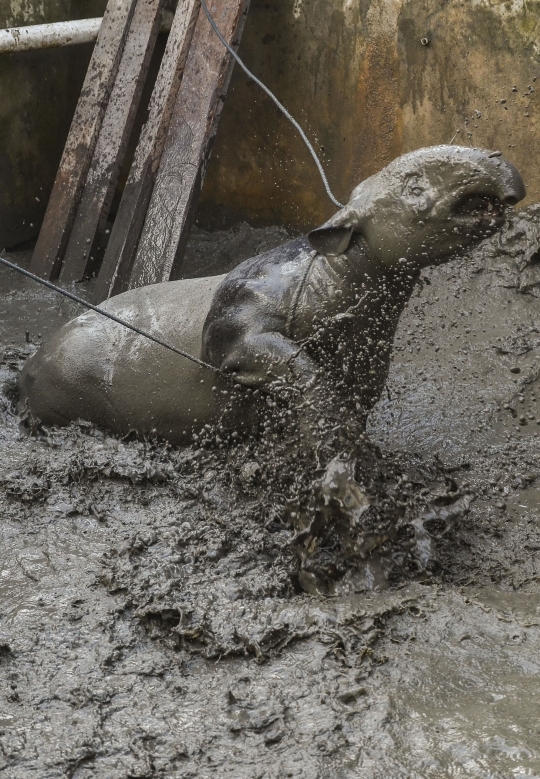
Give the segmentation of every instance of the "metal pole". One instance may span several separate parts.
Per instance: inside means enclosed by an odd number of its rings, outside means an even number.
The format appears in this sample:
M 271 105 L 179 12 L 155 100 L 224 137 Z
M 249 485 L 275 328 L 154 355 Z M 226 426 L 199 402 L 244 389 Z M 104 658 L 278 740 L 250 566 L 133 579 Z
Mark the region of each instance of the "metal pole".
M 0 29 L 0 53 L 12 53 L 35 50 L 62 47 L 92 42 L 96 41 L 102 22 L 102 17 L 38 25 Z M 166 32 L 170 31 L 172 14 L 165 12 L 162 24 L 161 31 Z
M 67 46 L 96 41 L 102 21 L 102 17 L 88 19 L 12 28 L 0 30 L 0 53 L 9 53 Z

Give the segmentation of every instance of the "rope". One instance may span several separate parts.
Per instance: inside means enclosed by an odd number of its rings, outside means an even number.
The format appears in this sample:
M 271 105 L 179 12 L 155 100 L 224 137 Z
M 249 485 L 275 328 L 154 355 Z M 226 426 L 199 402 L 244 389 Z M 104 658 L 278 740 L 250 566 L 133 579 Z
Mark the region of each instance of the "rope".
M 76 302 L 87 308 L 96 312 L 113 321 L 167 349 L 199 365 L 232 380 L 233 377 L 214 366 L 197 358 L 182 350 L 177 348 L 134 326 L 110 313 L 55 285 L 48 281 L 41 278 L 0 256 L 0 262 L 7 267 Z
M 263 82 L 258 79 L 247 67 L 240 58 L 234 49 L 230 46 L 221 33 L 216 24 L 208 8 L 205 0 L 200 0 L 203 9 L 214 31 L 221 42 L 248 76 L 255 81 L 258 85 L 272 100 L 296 129 L 307 147 L 317 167 L 325 188 L 327 195 L 334 205 L 340 208 L 345 207 L 335 197 L 332 192 L 322 165 L 311 143 L 300 125 L 278 99 Z

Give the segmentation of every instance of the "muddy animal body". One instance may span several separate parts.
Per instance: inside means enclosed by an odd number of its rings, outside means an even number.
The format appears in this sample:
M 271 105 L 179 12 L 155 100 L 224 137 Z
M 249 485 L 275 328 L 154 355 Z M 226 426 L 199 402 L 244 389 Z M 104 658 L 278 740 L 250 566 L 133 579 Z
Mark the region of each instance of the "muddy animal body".
M 75 419 L 89 420 L 110 430 L 125 433 L 132 431 L 148 433 L 155 430 L 162 436 L 174 441 L 185 440 L 194 428 L 219 414 L 221 397 L 212 391 L 215 378 L 209 371 L 168 351 L 99 315 L 90 311 L 64 325 L 28 362 L 21 376 L 21 409 L 29 408 L 34 417 L 50 425 L 64 425 Z M 101 307 L 142 328 L 151 331 L 165 341 L 194 354 L 201 353 L 202 327 L 215 291 L 224 277 L 219 276 L 150 286 L 125 293 L 104 303 Z
M 449 259 L 460 249 L 491 234 L 502 225 L 505 207 L 519 201 L 526 194 L 519 172 L 497 153 L 458 147 L 441 146 L 423 149 L 400 158 L 356 188 L 348 204 L 327 223 L 306 236 L 243 263 L 225 277 L 212 277 L 159 284 L 125 293 L 105 303 L 104 308 L 216 366 L 221 373 L 214 374 L 151 343 L 90 311 L 66 325 L 28 361 L 20 380 L 21 405 L 46 424 L 63 424 L 81 417 L 118 432 L 156 433 L 174 442 L 188 440 L 199 427 L 217 422 L 225 411 L 232 425 L 251 424 L 252 396 L 293 388 L 302 398 L 302 413 L 307 429 L 316 422 L 325 385 L 352 404 L 362 417 L 377 400 L 386 380 L 393 336 L 401 313 L 422 267 Z M 229 401 L 233 383 L 246 389 L 236 407 Z
M 276 250 L 248 261 L 227 276 L 218 288 L 203 328 L 203 353 L 206 359 L 231 374 L 244 386 L 270 388 L 278 392 L 285 386 L 301 388 L 303 398 L 311 402 L 336 394 L 353 401 L 358 410 L 366 413 L 378 398 L 387 376 L 392 343 L 399 316 L 415 284 L 419 269 L 404 260 L 395 268 L 382 268 L 370 258 L 360 236 L 351 242 L 346 253 L 330 258 L 318 253 L 304 236 Z M 255 306 L 259 312 L 256 327 L 251 314 Z

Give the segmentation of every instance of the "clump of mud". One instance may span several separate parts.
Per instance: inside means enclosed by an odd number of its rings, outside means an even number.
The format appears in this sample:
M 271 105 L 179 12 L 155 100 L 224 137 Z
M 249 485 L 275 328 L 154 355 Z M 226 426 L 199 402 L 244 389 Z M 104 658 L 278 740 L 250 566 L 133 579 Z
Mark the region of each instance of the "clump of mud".
M 268 413 L 260 436 L 241 441 L 220 428 L 201 430 L 196 446 L 179 449 L 157 440 L 119 440 L 83 421 L 64 429 L 38 427 L 30 430 L 15 415 L 15 377 L 30 349 L 5 351 L 3 366 L 8 375 L 2 410 L 15 436 L 15 429 L 35 451 L 19 467 L 0 475 L 4 496 L 23 513 L 39 504 L 73 516 L 92 516 L 102 527 L 111 525 L 116 501 L 128 501 L 133 512 L 154 504 L 159 495 L 169 508 L 152 514 L 152 521 L 103 554 L 99 581 L 111 593 L 123 593 L 126 608 L 154 637 L 161 636 L 169 646 L 216 657 L 250 653 L 262 660 L 294 640 L 311 634 L 305 625 L 281 625 L 276 616 L 286 602 L 303 590 L 315 594 L 349 594 L 428 577 L 437 571 L 435 537 L 451 531 L 456 520 L 466 513 L 470 501 L 441 463 L 398 453 L 384 453 L 364 436 L 360 445 L 346 449 L 347 437 L 336 433 L 324 452 L 340 451 L 325 464 L 306 449 L 295 445 L 298 435 L 291 422 L 285 432 L 281 418 Z
M 277 617 L 287 600 L 303 591 L 316 595 L 344 595 L 401 585 L 415 579 L 426 580 L 442 571 L 437 563 L 436 539 L 452 532 L 457 521 L 467 513 L 472 498 L 436 457 L 430 464 L 418 456 L 384 453 L 364 436 L 360 446 L 344 449 L 345 439 L 334 435 L 333 447 L 341 451 L 325 465 L 297 443 L 297 436 L 278 422 L 279 435 L 266 419 L 262 436 L 243 440 L 227 437 L 227 429 L 206 429 L 197 436 L 197 447 L 178 451 L 157 442 L 132 443 L 146 463 L 142 478 L 160 480 L 185 502 L 181 524 L 175 517 L 156 519 L 151 530 L 138 534 L 120 549 L 105 556 L 102 580 L 109 590 L 129 593 L 129 606 L 155 637 L 159 635 L 171 646 L 213 657 L 252 653 L 260 660 L 275 653 L 295 639 L 311 634 L 305 624 L 284 623 Z M 84 474 L 96 473 L 96 465 L 77 458 Z M 118 465 L 106 475 L 119 475 Z
M 473 497 L 460 487 L 447 468 L 435 460 L 431 464 L 403 453 L 383 453 L 366 439 L 357 456 L 345 452 L 335 457 L 318 480 L 314 482 L 311 521 L 297 534 L 295 541 L 301 564 L 299 580 L 306 591 L 330 594 L 360 592 L 379 587 L 395 586 L 417 578 L 424 580 L 441 571 L 436 552 L 437 539 L 452 532 L 457 521 L 466 515 Z
M 350 444 L 351 424 L 345 429 L 336 426 L 333 417 L 327 427 L 332 427 L 331 445 L 322 438 L 314 452 L 299 444 L 299 434 L 288 416 L 285 429 L 278 415 L 271 424 L 269 414 L 263 426 L 264 434 L 247 443 L 231 440 L 223 447 L 221 437 L 227 435 L 225 430 L 208 430 L 199 439 L 216 474 L 227 474 L 227 486 L 237 506 L 248 498 L 252 501 L 251 509 L 265 527 L 292 533 L 290 544 L 296 555 L 298 568 L 294 574 L 303 590 L 316 594 L 344 594 L 397 584 L 417 576 L 425 577 L 438 570 L 436 539 L 450 533 L 458 519 L 465 516 L 474 497 L 459 485 L 461 467 L 448 468 L 436 457 L 427 459 L 405 452 L 383 452 L 358 427 L 358 443 Z

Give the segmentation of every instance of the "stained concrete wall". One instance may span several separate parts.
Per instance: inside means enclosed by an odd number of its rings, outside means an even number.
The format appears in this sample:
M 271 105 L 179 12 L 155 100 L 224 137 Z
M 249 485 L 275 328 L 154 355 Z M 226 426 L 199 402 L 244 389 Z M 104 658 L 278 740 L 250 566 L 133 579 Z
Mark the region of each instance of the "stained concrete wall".
M 0 249 L 18 244 L 36 235 L 42 218 L 92 50 L 92 44 L 70 48 L 15 54 L 0 54 Z M 81 18 L 89 18 L 102 15 L 107 0 L 0 0 L 0 28 Z
M 264 80 L 301 122 L 321 153 L 337 199 L 346 200 L 354 186 L 400 153 L 425 145 L 451 141 L 501 149 L 525 173 L 530 201 L 538 200 L 540 188 L 540 118 L 535 79 L 540 73 L 540 0 L 256 0 L 252 1 L 240 53 L 252 70 Z M 302 229 L 318 224 L 335 210 L 324 192 L 313 163 L 296 134 L 269 99 L 238 67 L 234 74 L 204 186 L 197 222 L 204 227 L 225 226 L 243 218 L 255 224 L 279 223 Z M 0 56 L 0 243 L 10 245 L 35 233 L 52 183 L 91 48 Z M 105 0 L 0 0 L 0 23 L 5 25 L 100 15 Z
M 321 152 L 334 192 L 343 203 L 360 180 L 378 170 L 395 156 L 421 146 L 451 141 L 500 149 L 524 172 L 531 202 L 540 199 L 540 111 L 539 107 L 540 77 L 540 0 L 283 0 L 253 0 L 240 51 L 253 72 L 263 79 L 300 121 Z M 285 222 L 304 229 L 323 220 L 333 212 L 310 158 L 292 128 L 258 87 L 237 69 L 233 80 L 206 180 L 199 221 L 222 224 L 240 217 L 255 222 Z

